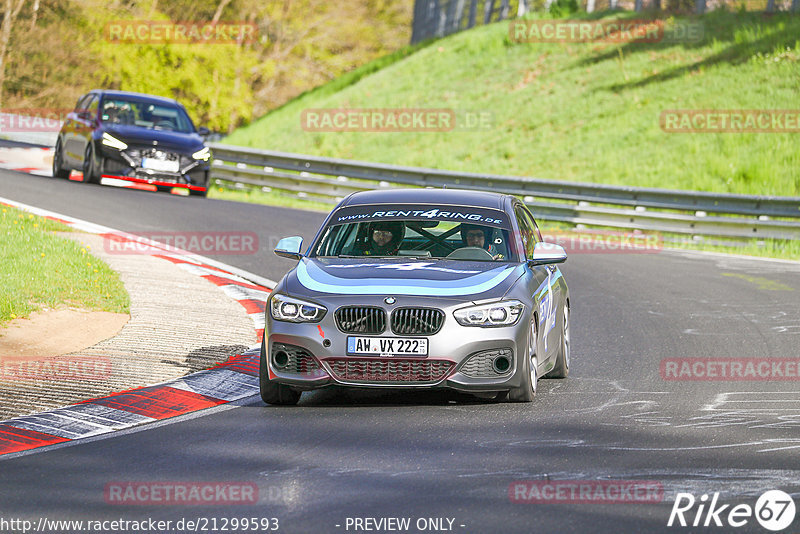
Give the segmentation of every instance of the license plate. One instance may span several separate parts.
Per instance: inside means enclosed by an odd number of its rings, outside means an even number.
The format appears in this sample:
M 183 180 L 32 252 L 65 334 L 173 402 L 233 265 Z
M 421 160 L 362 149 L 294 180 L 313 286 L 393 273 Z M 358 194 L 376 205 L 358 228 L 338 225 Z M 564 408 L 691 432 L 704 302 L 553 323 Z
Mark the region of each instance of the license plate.
M 425 338 L 404 338 L 382 337 L 347 337 L 347 354 L 354 355 L 396 355 L 427 356 L 428 352 L 428 340 Z
M 168 172 L 179 172 L 179 161 L 160 160 L 149 158 L 143 158 L 142 163 L 142 168 Z

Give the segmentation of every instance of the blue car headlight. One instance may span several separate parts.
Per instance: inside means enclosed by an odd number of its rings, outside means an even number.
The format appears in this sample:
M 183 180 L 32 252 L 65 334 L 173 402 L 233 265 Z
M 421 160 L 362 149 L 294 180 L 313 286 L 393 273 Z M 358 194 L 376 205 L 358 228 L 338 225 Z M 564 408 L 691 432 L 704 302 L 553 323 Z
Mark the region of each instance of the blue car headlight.
M 270 300 L 270 312 L 273 319 L 280 321 L 294 322 L 298 323 L 303 322 L 316 322 L 322 319 L 327 311 L 325 307 L 313 303 L 279 294 L 274 294 Z
M 119 150 L 124 150 L 129 147 L 127 144 L 106 132 L 102 133 L 102 145 Z
M 508 300 L 462 308 L 454 311 L 454 316 L 457 322 L 463 326 L 495 327 L 506 326 L 510 326 L 516 324 L 521 316 L 524 309 L 524 304 L 517 300 Z

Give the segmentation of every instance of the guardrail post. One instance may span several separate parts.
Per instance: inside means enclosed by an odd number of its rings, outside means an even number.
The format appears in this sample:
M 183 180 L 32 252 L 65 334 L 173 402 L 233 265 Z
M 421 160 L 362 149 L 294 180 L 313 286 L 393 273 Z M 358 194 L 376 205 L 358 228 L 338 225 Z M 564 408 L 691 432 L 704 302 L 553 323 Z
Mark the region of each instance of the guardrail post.
M 706 10 L 706 0 L 696 0 L 695 9 L 696 14 L 704 14 Z
M 491 20 L 491 17 L 494 11 L 494 4 L 495 0 L 487 0 L 484 5 L 484 24 L 488 24 Z

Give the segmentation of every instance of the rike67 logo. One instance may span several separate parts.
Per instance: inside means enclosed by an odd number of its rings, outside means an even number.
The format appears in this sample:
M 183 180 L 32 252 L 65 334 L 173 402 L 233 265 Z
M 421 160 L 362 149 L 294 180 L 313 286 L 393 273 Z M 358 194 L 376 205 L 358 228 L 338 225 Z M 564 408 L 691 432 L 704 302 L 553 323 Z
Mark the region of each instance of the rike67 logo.
M 726 526 L 734 528 L 739 528 L 745 526 L 754 518 L 765 529 L 776 532 L 783 530 L 790 526 L 794 520 L 796 511 L 795 503 L 790 495 L 780 490 L 770 490 L 761 495 L 757 500 L 754 508 L 747 504 L 739 504 L 732 507 L 728 504 L 718 505 L 719 493 L 714 493 L 709 503 L 709 497 L 706 493 L 697 500 L 691 493 L 678 493 L 668 521 L 667 526 L 695 527 Z

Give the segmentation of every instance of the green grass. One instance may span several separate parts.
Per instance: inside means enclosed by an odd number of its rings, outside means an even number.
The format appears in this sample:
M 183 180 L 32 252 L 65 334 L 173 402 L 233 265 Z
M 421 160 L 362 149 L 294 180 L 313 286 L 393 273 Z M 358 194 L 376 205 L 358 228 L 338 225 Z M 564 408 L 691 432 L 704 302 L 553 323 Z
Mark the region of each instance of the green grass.
M 716 11 L 697 19 L 705 25 L 704 40 L 694 43 L 560 44 L 510 42 L 507 23 L 498 23 L 463 32 L 416 49 L 402 51 L 385 64 L 368 65 L 350 79 L 339 80 L 306 94 L 230 135 L 224 142 L 267 149 L 406 165 L 574 181 L 749 194 L 800 196 L 800 134 L 780 133 L 665 133 L 659 126 L 660 112 L 671 109 L 800 109 L 800 17 L 780 13 L 766 18 L 760 14 Z M 491 126 L 472 130 L 458 129 L 450 132 L 352 133 L 306 132 L 300 126 L 300 115 L 305 108 L 451 108 L 460 112 L 490 112 Z M 592 15 L 600 17 L 642 18 L 641 14 Z
M 334 205 L 298 197 L 295 193 L 284 193 L 274 190 L 266 192 L 259 188 L 245 187 L 241 189 L 236 189 L 225 187 L 214 186 L 208 193 L 208 198 L 267 205 L 277 206 L 321 212 L 327 212 L 331 211 Z
M 69 232 L 70 228 L 60 223 L 5 206 L 0 206 L 0 326 L 17 317 L 25 317 L 43 306 L 50 308 L 69 306 L 90 310 L 129 313 L 129 297 L 118 275 L 103 262 L 92 255 L 89 249 L 70 239 L 57 236 L 52 232 Z

